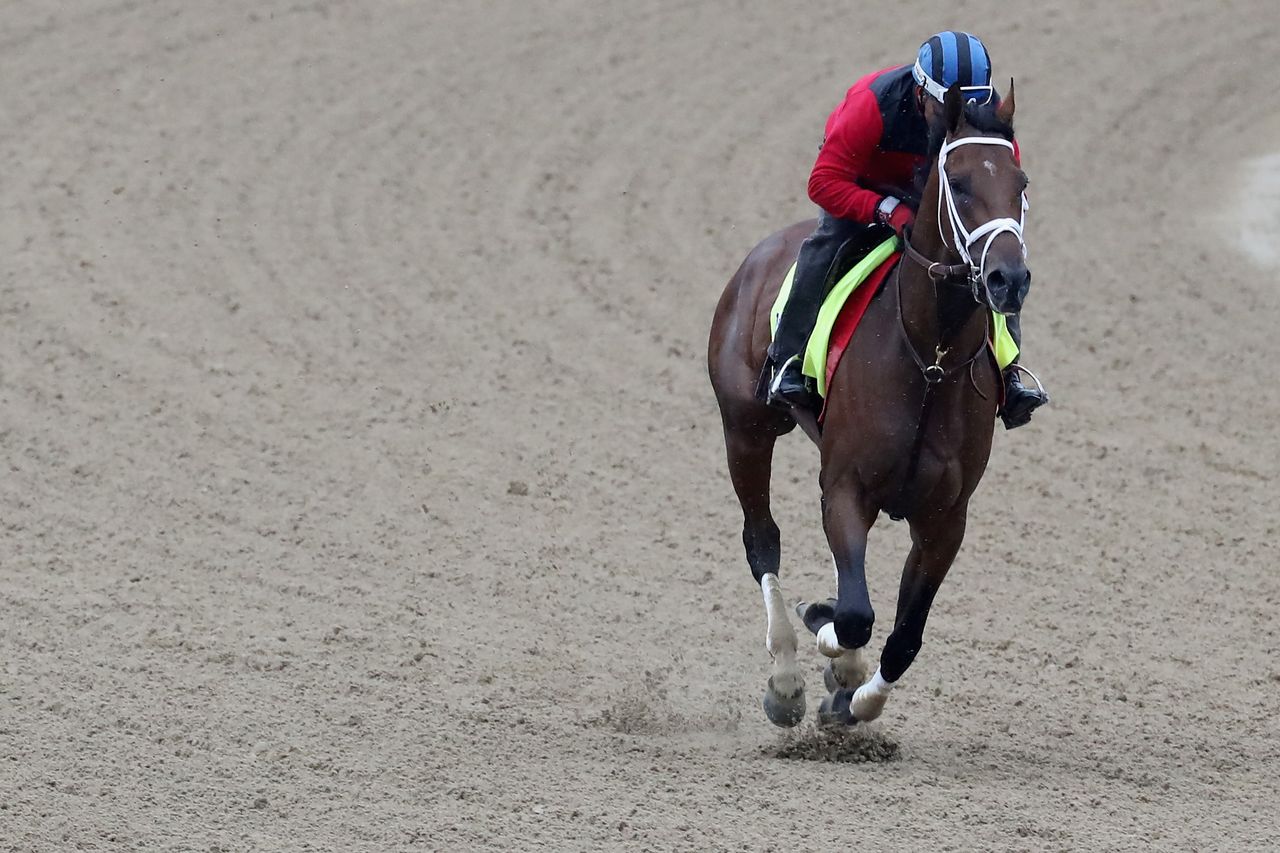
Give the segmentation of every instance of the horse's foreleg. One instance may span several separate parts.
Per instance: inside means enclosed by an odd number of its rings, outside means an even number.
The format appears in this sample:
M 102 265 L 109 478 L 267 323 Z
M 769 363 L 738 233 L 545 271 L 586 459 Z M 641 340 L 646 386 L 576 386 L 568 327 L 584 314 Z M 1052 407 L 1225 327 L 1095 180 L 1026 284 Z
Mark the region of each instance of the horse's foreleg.
M 780 560 L 780 534 L 769 509 L 769 490 L 772 454 L 777 435 L 731 429 L 726 423 L 725 434 L 730 474 L 744 514 L 743 541 L 753 576 L 761 587 L 767 620 L 766 647 L 772 659 L 772 672 L 763 701 L 765 711 L 770 720 L 780 726 L 794 726 L 803 720 L 805 711 L 804 680 L 796 658 L 797 642 L 795 630 L 789 620 L 778 576 Z
M 875 517 L 875 511 L 866 504 L 858 490 L 850 485 L 823 489 L 823 523 L 835 564 L 837 583 L 837 597 L 832 614 L 832 620 L 817 632 L 817 643 L 820 653 L 833 658 L 844 658 L 847 652 L 861 648 L 869 642 L 874 621 L 874 612 L 871 604 L 865 576 L 865 558 L 868 534 Z
M 806 624 L 815 632 L 819 651 L 829 658 L 824 671 L 824 684 L 830 694 L 835 694 L 844 689 L 855 688 L 864 681 L 868 673 L 868 662 L 865 647 L 850 650 L 841 648 L 835 635 L 834 624 L 834 600 L 810 605 L 800 604 L 797 611 Z M 837 567 L 835 581 L 839 584 L 839 571 Z
M 819 721 L 826 723 L 855 723 L 850 713 L 852 687 L 862 682 L 867 669 L 864 648 L 870 639 L 874 618 L 865 576 L 865 557 L 868 533 L 875 517 L 875 510 L 862 499 L 860 491 L 852 485 L 837 483 L 833 486 L 824 483 L 823 504 L 823 522 L 834 561 L 837 586 L 837 599 L 812 605 L 805 610 L 805 623 L 815 632 L 818 650 L 830 659 L 824 673 L 824 681 L 829 692 L 819 708 Z
M 904 567 L 899 593 L 895 626 L 887 641 L 881 657 L 880 667 L 872 677 L 854 692 L 850 709 L 853 717 L 860 721 L 874 720 L 882 712 L 892 688 L 910 666 L 921 647 L 924 628 L 934 598 L 961 545 L 965 528 L 966 507 L 943 518 L 911 522 L 913 547 Z

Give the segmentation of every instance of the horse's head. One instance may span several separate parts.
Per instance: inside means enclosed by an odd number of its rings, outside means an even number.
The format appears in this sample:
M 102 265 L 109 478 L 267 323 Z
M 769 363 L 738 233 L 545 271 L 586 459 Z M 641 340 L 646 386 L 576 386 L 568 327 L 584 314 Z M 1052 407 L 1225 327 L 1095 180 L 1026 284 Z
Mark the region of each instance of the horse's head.
M 1013 138 L 1014 93 L 1012 80 L 1007 97 L 993 105 L 966 101 L 958 85 L 948 90 L 942 108 L 945 132 L 936 163 L 937 197 L 937 226 L 944 245 L 969 265 L 974 299 L 1005 315 L 1019 312 L 1029 289 L 1031 276 L 1025 262 L 1023 227 L 1028 179 L 1015 157 Z

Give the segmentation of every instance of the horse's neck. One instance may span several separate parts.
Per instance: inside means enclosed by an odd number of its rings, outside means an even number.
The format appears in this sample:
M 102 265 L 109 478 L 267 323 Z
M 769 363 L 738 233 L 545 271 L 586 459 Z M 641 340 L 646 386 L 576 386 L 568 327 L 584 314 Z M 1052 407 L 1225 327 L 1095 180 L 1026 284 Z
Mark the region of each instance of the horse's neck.
M 910 337 L 923 356 L 931 354 L 935 345 L 947 350 L 958 347 L 967 351 L 978 346 L 986 328 L 977 305 L 966 288 L 949 283 L 934 284 L 923 267 L 918 264 L 904 261 L 902 272 L 902 289 L 903 317 Z M 943 240 L 939 223 L 937 174 L 936 167 L 926 184 L 912 235 L 912 246 L 926 258 L 947 265 L 962 263 L 959 254 Z

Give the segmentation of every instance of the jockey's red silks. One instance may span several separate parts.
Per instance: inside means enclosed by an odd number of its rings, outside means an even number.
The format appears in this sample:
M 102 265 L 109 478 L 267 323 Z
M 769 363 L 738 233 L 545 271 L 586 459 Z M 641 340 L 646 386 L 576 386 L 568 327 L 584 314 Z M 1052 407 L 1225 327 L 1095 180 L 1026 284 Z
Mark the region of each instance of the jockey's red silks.
M 832 112 L 827 121 L 825 139 L 809 178 L 808 193 L 812 201 L 833 216 L 866 224 L 876 222 L 876 209 L 888 188 L 898 187 L 903 191 L 913 186 L 916 168 L 924 166 L 928 153 L 928 128 L 916 102 L 916 85 L 909 66 L 896 66 L 877 71 L 860 79 L 849 89 L 843 102 Z M 1020 162 L 1020 152 L 1015 141 L 1014 158 Z

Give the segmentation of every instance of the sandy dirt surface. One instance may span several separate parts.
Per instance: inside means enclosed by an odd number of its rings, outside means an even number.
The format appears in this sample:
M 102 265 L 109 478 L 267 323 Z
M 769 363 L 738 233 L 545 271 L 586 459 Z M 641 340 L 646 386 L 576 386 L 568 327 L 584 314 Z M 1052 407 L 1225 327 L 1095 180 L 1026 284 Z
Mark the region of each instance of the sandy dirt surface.
M 0 9 L 0 611 L 0 850 L 356 850 L 1277 849 L 1280 790 L 1278 611 L 1280 272 L 1252 266 L 1210 221 L 1237 186 L 1239 165 L 1271 152 L 1268 70 L 1280 63 L 1280 23 L 1271 0 L 1161 6 L 1080 0 L 1041 9 L 974 0 L 940 16 L 932 4 L 850 5 L 840 19 L 785 4 L 635 0 L 222 3 L 7 0 Z M 759 594 L 747 569 L 703 352 L 711 311 L 728 276 L 761 235 L 812 212 L 803 190 L 825 116 L 857 75 L 911 57 L 921 38 L 948 26 L 982 33 L 1003 76 L 1017 75 L 1020 136 L 1033 182 L 1028 234 L 1035 280 L 1025 317 L 1027 361 L 1049 382 L 1056 404 L 1026 429 L 1000 434 L 962 552 L 938 599 L 920 657 L 871 731 L 838 736 L 774 730 L 758 707 L 768 667 Z M 831 592 L 811 447 L 797 434 L 781 446 L 775 485 L 787 593 L 810 598 Z M 906 545 L 904 528 L 884 521 L 872 534 L 870 573 L 881 645 Z M 819 660 L 806 643 L 812 709 L 820 697 Z

